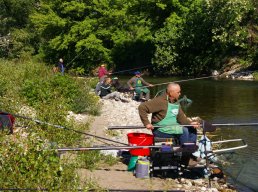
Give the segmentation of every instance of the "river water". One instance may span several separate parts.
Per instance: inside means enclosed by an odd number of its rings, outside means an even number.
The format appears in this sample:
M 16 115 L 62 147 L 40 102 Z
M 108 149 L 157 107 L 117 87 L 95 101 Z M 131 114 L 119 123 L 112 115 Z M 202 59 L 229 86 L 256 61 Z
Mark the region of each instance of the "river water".
M 188 117 L 193 117 L 197 116 L 207 121 L 213 123 L 225 124 L 230 123 L 238 124 L 239 123 L 258 123 L 258 81 L 225 80 L 213 79 L 203 79 L 180 82 L 181 88 L 181 96 L 185 95 L 194 102 L 184 110 Z M 243 184 L 254 191 L 258 191 L 258 145 L 258 125 L 254 126 L 221 126 L 216 129 L 214 140 L 242 138 L 248 144 L 248 148 L 240 149 L 234 154 L 226 156 L 230 164 L 224 165 L 223 169 L 234 179 L 233 182 Z M 159 84 L 165 82 L 178 81 L 188 79 L 186 78 L 159 78 L 143 77 L 148 82 L 154 84 Z M 152 97 L 160 90 L 165 89 L 166 85 L 161 85 L 150 88 Z M 126 78 L 127 77 L 122 77 L 124 83 Z

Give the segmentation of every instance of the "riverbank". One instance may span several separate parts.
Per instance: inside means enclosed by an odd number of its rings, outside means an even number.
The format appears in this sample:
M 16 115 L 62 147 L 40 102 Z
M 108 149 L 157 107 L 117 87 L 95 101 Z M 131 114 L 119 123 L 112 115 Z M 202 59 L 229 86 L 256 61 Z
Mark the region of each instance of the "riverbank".
M 219 191 L 237 191 L 231 184 L 227 182 L 226 178 L 220 179 L 215 177 L 212 181 L 212 186 L 208 188 L 208 180 L 203 178 L 195 179 L 188 179 L 186 178 L 178 179 L 154 177 L 149 179 L 140 179 L 135 177 L 132 172 L 127 172 L 127 165 L 120 161 L 119 163 L 111 167 L 103 167 L 100 169 L 91 171 L 84 169 L 80 169 L 79 171 L 82 181 L 89 178 L 98 183 L 102 188 L 120 190 L 164 190 L 162 191 L 171 190 L 196 191 L 210 191 L 214 192 Z M 128 129 L 126 130 L 108 131 L 108 126 L 119 125 L 125 126 L 134 125 L 138 125 L 142 126 L 142 124 L 139 117 L 137 108 L 140 103 L 135 101 L 131 101 L 128 103 L 123 103 L 119 101 L 111 100 L 99 100 L 102 106 L 101 115 L 94 118 L 94 119 L 90 127 L 90 132 L 99 136 L 106 137 L 121 142 L 128 143 L 126 134 L 130 132 L 139 132 L 150 133 L 150 131 L 143 129 L 132 130 Z M 115 151 L 110 151 L 109 154 L 115 154 Z M 99 141 L 95 141 L 103 145 L 105 145 Z

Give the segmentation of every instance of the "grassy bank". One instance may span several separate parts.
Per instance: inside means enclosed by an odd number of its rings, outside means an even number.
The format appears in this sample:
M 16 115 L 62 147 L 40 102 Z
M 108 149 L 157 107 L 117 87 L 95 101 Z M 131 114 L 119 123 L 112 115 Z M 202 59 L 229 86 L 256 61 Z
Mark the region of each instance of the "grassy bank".
M 22 127 L 19 132 L 9 135 L 6 129 L 0 132 L 0 139 L 1 143 L 0 154 L 0 188 L 16 188 L 43 189 L 65 191 L 75 191 L 79 188 L 87 189 L 97 187 L 90 182 L 86 181 L 84 186 L 80 185 L 78 177 L 75 170 L 82 167 L 96 167 L 103 157 L 98 153 L 78 154 L 78 158 L 60 158 L 55 148 L 64 147 L 69 147 L 81 145 L 88 145 L 88 141 L 85 141 L 83 135 L 64 129 L 60 129 L 44 124 L 40 124 L 20 118 L 16 118 L 16 126 Z M 67 75 L 54 74 L 51 69 L 43 63 L 35 62 L 33 60 L 23 61 L 12 61 L 0 60 L 0 106 L 2 111 L 21 115 L 42 121 L 82 131 L 87 131 L 88 127 L 88 122 L 79 124 L 67 119 L 68 112 L 72 111 L 75 113 L 86 113 L 92 115 L 96 115 L 99 113 L 98 98 L 89 92 L 91 88 L 91 82 L 71 77 Z

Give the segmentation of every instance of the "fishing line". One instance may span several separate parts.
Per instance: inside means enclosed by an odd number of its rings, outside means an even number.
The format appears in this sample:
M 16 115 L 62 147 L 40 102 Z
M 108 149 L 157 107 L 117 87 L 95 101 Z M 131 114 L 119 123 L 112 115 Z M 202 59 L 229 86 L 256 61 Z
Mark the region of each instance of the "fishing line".
M 71 63 L 84 52 L 87 48 L 86 46 L 85 49 L 84 49 L 78 54 L 68 63 L 66 64 L 69 65 Z
M 138 88 L 152 87 L 160 85 L 163 85 L 171 83 L 176 83 L 189 81 L 203 79 L 214 77 L 218 77 L 214 75 L 212 76 L 202 77 L 189 79 L 181 80 L 170 82 L 161 83 L 157 84 L 153 84 L 152 86 L 147 85 L 149 86 L 142 86 Z
M 123 72 L 130 71 L 138 69 L 146 68 L 147 67 L 152 65 L 147 65 L 145 66 L 136 68 L 125 70 L 114 72 L 110 74 L 114 74 L 121 73 Z

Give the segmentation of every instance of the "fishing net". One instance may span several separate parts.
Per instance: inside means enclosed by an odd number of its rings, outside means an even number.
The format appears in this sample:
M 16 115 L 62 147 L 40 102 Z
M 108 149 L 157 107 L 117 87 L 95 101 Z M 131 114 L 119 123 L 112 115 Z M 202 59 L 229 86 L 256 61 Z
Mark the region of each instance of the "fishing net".
M 236 153 L 230 153 L 228 154 L 224 154 L 217 157 L 217 164 L 220 164 L 220 166 L 227 175 L 231 177 L 231 178 L 235 184 L 239 183 L 255 191 L 258 191 L 258 175 L 257 170 L 258 166 L 258 162 L 256 159 L 252 158 L 249 159 L 241 158 L 241 156 Z

